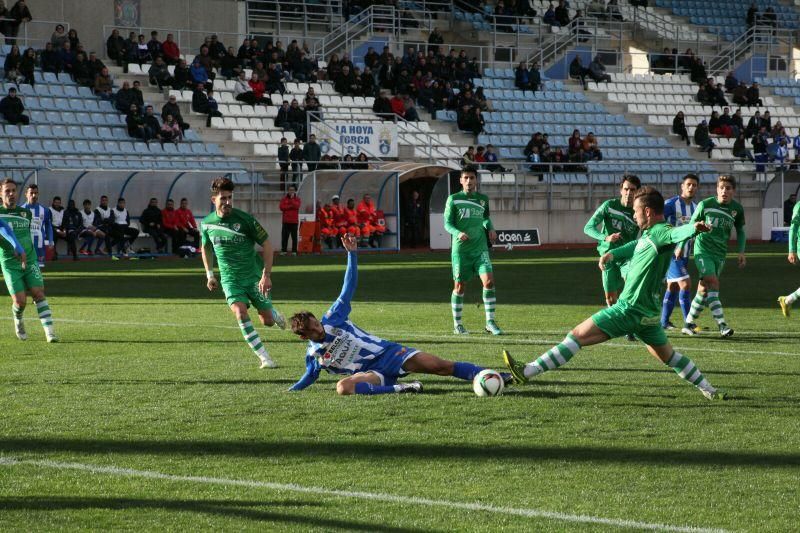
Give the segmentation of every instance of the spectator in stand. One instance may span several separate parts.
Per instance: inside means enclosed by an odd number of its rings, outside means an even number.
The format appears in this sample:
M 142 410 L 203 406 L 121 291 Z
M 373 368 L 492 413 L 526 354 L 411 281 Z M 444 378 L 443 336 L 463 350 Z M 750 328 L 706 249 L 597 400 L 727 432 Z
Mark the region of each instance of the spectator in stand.
M 46 43 L 45 48 L 40 55 L 40 63 L 42 71 L 45 72 L 58 73 L 62 71 L 62 68 L 59 51 L 53 47 L 52 43 Z
M 163 46 L 161 42 L 158 38 L 158 32 L 154 30 L 155 31 L 151 31 L 151 39 L 147 43 L 148 50 L 150 57 L 154 60 L 158 57 L 163 57 Z
M 144 103 L 143 94 L 141 90 L 141 86 L 139 80 L 134 80 L 131 90 L 131 94 L 134 102 L 137 106 L 140 112 L 144 112 Z
M 113 82 L 107 68 L 104 68 L 96 75 L 93 86 L 94 94 L 104 100 L 109 101 L 113 100 Z
M 309 88 L 309 90 L 304 100 L 304 106 L 306 114 L 310 116 L 310 120 L 314 122 L 318 121 L 322 119 L 322 108 L 317 98 L 314 94 L 313 88 Z
M 707 122 L 704 120 L 695 128 L 694 139 L 695 144 L 699 147 L 700 151 L 707 152 L 709 158 L 711 158 L 711 154 L 715 144 L 711 141 Z
M 124 198 L 119 198 L 116 207 L 111 210 L 110 223 L 112 247 L 117 246 L 118 252 L 124 256 L 128 256 L 132 251 L 132 247 L 133 243 L 138 236 L 140 232 L 139 230 L 130 226 L 130 217 L 126 207 L 126 202 Z
M 69 43 L 70 41 L 71 48 L 77 52 L 79 51 L 79 47 L 81 43 L 76 30 L 73 28 L 68 31 L 67 36 Z
M 81 227 L 78 233 L 78 238 L 83 239 L 83 242 L 78 251 L 79 255 L 95 255 L 91 252 L 95 237 L 99 239 L 98 244 L 98 250 L 106 235 L 97 227 L 100 223 L 97 212 L 92 209 L 92 205 L 90 200 L 86 199 L 83 202 L 83 208 L 79 213 L 81 220 Z
M 281 189 L 286 190 L 286 184 L 288 176 L 290 157 L 290 148 L 286 138 L 282 136 L 277 154 L 280 170 L 280 177 Z
M 162 107 L 161 116 L 162 121 L 166 121 L 168 116 L 172 116 L 179 126 L 182 132 L 190 128 L 190 125 L 184 121 L 175 95 L 170 95 L 167 103 Z
M 752 138 L 751 143 L 753 147 L 753 152 L 757 158 L 762 155 L 767 153 L 767 150 L 769 142 L 769 136 L 766 127 L 762 126 L 756 134 Z
M 22 58 L 19 47 L 16 45 L 12 45 L 11 49 L 5 59 L 4 64 L 4 80 L 16 83 L 21 79 L 21 75 L 19 71 L 20 65 Z
M 20 25 L 31 21 L 32 17 L 31 13 L 24 0 L 18 0 L 4 17 L 12 20 L 5 22 L 5 29 L 4 33 L 6 38 L 6 44 L 10 45 L 15 43 L 19 30 Z
M 211 78 L 207 70 L 201 62 L 198 55 L 194 60 L 189 68 L 190 76 L 190 80 L 195 86 L 202 85 L 209 89 L 212 85 Z
M 129 52 L 129 63 L 136 63 L 140 66 L 153 60 L 153 57 L 151 56 L 144 34 L 139 34 L 135 49 L 132 46 Z
M 589 66 L 589 76 L 596 82 L 611 82 L 611 77 L 606 73 L 606 69 L 601 60 L 600 56 L 596 55 L 594 59 Z
M 233 91 L 235 100 L 254 106 L 255 104 L 254 95 L 246 77 L 246 72 L 240 72 L 234 85 L 234 89 Z
M 361 152 L 357 157 L 354 164 L 354 169 L 367 170 L 370 168 L 369 159 L 365 152 Z
M 740 132 L 744 132 L 745 130 L 741 109 L 737 108 L 736 112 L 732 116 L 730 120 L 730 124 L 734 132 L 734 136 L 738 136 Z
M 238 74 L 243 71 L 243 66 L 241 61 L 237 56 L 233 48 L 234 47 L 229 47 L 226 54 L 220 59 L 220 74 L 228 80 L 238 77 Z
M 213 62 L 213 66 L 219 68 L 220 66 L 221 59 L 227 55 L 227 49 L 223 43 L 219 40 L 217 35 L 213 34 L 210 38 L 208 49 L 209 54 Z
M 182 130 L 179 124 L 170 113 L 164 120 L 160 130 L 160 138 L 162 146 L 166 142 L 171 142 L 177 145 L 182 139 Z
M 23 54 L 20 61 L 19 70 L 21 77 L 20 83 L 31 85 L 33 87 L 35 83 L 34 71 L 36 66 L 36 51 L 32 48 L 27 48 Z
M 291 237 L 292 243 L 292 247 L 291 251 L 292 255 L 297 255 L 298 226 L 299 224 L 299 212 L 301 205 L 301 201 L 297 195 L 295 186 L 289 186 L 286 195 L 280 200 L 279 207 L 282 213 L 281 251 L 280 255 L 286 255 L 289 238 Z
M 775 29 L 777 26 L 777 15 L 774 10 L 771 6 L 768 6 L 760 18 L 760 23 L 766 26 L 771 26 Z
M 692 56 L 690 66 L 690 80 L 695 83 L 701 83 L 707 79 L 707 72 L 704 64 L 701 58 L 697 56 Z
M 685 141 L 688 147 L 690 144 L 687 127 L 686 129 L 685 119 L 683 111 L 679 111 L 676 115 L 673 120 L 672 127 L 672 133 L 679 135 L 681 140 Z
M 303 148 L 303 161 L 305 161 L 309 172 L 314 172 L 317 168 L 318 163 L 321 158 L 321 149 L 319 145 L 316 141 L 316 136 L 312 133 L 309 137 L 308 141 Z
M 346 65 L 344 65 L 338 75 L 334 80 L 334 89 L 341 94 L 349 96 L 355 96 L 359 94 L 360 90 L 360 83 L 355 73 Z
M 402 95 L 404 110 L 403 116 L 406 121 L 411 122 L 415 122 L 419 121 L 419 115 L 417 111 L 415 106 L 414 101 L 409 95 Z
M 153 132 L 149 129 L 145 123 L 144 118 L 140 113 L 137 104 L 131 104 L 126 119 L 127 131 L 129 136 L 143 140 L 146 144 L 153 136 Z
M 393 115 L 394 115 L 391 102 L 388 95 L 389 95 L 388 91 L 380 91 L 379 97 L 376 98 L 373 104 L 373 112 L 379 117 L 385 120 L 393 120 Z
M 116 108 L 119 112 L 127 114 L 130 110 L 131 104 L 135 104 L 136 96 L 131 87 L 128 81 L 124 81 L 122 87 L 118 90 L 114 99 Z
M 755 81 L 747 91 L 747 106 L 763 106 L 763 103 L 760 97 L 759 90 L 759 84 Z
M 434 27 L 428 39 L 428 51 L 432 51 L 436 54 L 439 54 L 443 47 L 439 46 L 444 44 L 444 38 L 437 27 Z
M 746 23 L 749 28 L 755 26 L 759 18 L 758 9 L 754 1 L 750 6 L 747 12 L 746 17 Z
M 543 16 L 543 23 L 550 26 L 554 26 L 558 27 L 562 25 L 557 20 L 555 9 L 552 2 L 550 2 L 548 7 Z
M 166 247 L 167 239 L 164 232 L 161 209 L 158 208 L 158 202 L 156 198 L 151 198 L 148 205 L 141 214 L 139 221 L 142 231 L 149 234 L 153 239 L 156 246 L 156 253 L 166 253 Z
M 729 126 L 723 123 L 718 111 L 713 111 L 710 118 L 708 122 L 708 129 L 711 134 L 720 135 L 726 137 L 731 137 L 732 132 Z
M 476 149 L 474 160 L 478 168 L 485 168 L 485 165 L 483 165 L 486 161 L 485 154 L 486 150 L 484 146 L 478 146 Z
M 62 24 L 57 24 L 54 31 L 51 36 L 50 42 L 52 43 L 53 47 L 57 49 L 62 47 L 64 42 L 68 40 L 67 34 L 65 28 Z M 119 31 L 115 30 L 113 31 L 117 31 L 117 36 L 119 35 Z
M 180 49 L 174 39 L 173 33 L 169 33 L 166 37 L 166 41 L 162 43 L 161 50 L 164 60 L 167 65 L 176 65 L 180 58 Z
M 193 86 L 191 72 L 185 61 L 183 59 L 179 59 L 173 71 L 173 81 L 172 88 L 175 90 L 193 89 Z
M 116 62 L 117 66 L 123 66 L 126 58 L 126 46 L 125 39 L 120 34 L 118 29 L 113 29 L 106 42 L 106 55 L 111 59 Z M 54 42 L 54 48 L 59 49 L 60 45 L 56 46 Z
M 765 126 L 768 132 L 771 131 L 772 127 L 771 115 L 769 111 L 765 111 L 762 117 L 764 126 Z
M 205 92 L 202 83 L 198 83 L 195 88 L 192 99 L 192 110 L 198 113 L 201 113 L 207 115 L 206 127 L 211 127 L 211 119 L 214 117 L 223 117 L 222 113 L 218 109 L 218 105 L 213 95 L 213 90 L 209 89 Z
M 295 138 L 290 154 L 290 158 L 292 170 L 292 184 L 296 186 L 300 183 L 302 178 L 303 148 L 301 147 L 299 138 Z
M 145 109 L 145 113 L 143 117 L 144 124 L 151 139 L 156 139 L 161 141 L 163 147 L 163 141 L 161 137 L 161 125 L 154 114 L 154 110 L 151 105 L 147 105 Z
M 95 51 L 90 52 L 87 60 L 88 62 L 90 73 L 93 79 L 101 72 L 103 68 L 106 68 L 106 66 L 97 56 Z
M 525 91 L 530 89 L 530 72 L 525 61 L 521 61 L 519 65 L 515 71 L 515 87 L 521 90 Z
M 555 9 L 554 14 L 559 26 L 564 27 L 570 25 L 569 10 L 566 4 L 565 0 L 559 0 L 558 5 Z
M 740 83 L 735 76 L 734 72 L 730 71 L 726 76 L 724 82 L 725 92 L 732 93 L 740 84 Z
M 582 139 L 580 136 L 580 132 L 578 129 L 574 129 L 568 141 L 568 155 L 571 160 L 577 155 L 582 146 Z
M 201 244 L 199 229 L 195 218 L 189 206 L 188 199 L 186 198 L 181 198 L 178 211 L 179 220 L 179 227 L 183 230 L 187 237 L 191 237 L 195 248 L 199 248 Z
M 748 88 L 744 82 L 740 82 L 732 91 L 732 100 L 734 104 L 748 106 L 749 102 L 747 95 Z
M 718 105 L 723 107 L 729 105 L 725 96 L 723 84 L 719 83 L 715 86 L 710 83 L 710 93 L 714 101 L 714 105 Z
M 579 79 L 585 91 L 588 87 L 586 80 L 586 76 L 590 74 L 588 68 L 583 67 L 580 55 L 576 55 L 572 61 L 569 66 L 569 74 L 570 78 L 575 79 Z
M 761 112 L 757 110 L 749 120 L 747 126 L 745 130 L 745 136 L 748 138 L 752 138 L 766 123 L 761 116 Z
M 1 100 L 0 101 L 0 114 L 8 123 L 18 125 L 28 125 L 30 121 L 29 117 L 24 114 L 25 107 L 22 101 L 17 95 L 17 90 L 13 87 L 8 90 L 8 95 Z
M 161 55 L 160 55 L 155 58 L 148 72 L 150 84 L 157 85 L 160 91 L 166 86 L 172 86 L 174 81 L 173 77 L 169 73 L 168 67 Z
M 700 83 L 698 87 L 698 91 L 695 97 L 696 101 L 704 105 L 711 106 L 715 105 L 714 99 L 710 93 L 709 95 L 708 86 L 706 83 Z
M 71 74 L 76 58 L 76 54 L 71 48 L 69 41 L 66 41 L 62 47 L 59 52 L 59 61 L 61 65 L 63 71 Z
M 740 133 L 734 143 L 732 151 L 733 156 L 742 159 L 747 159 L 752 162 L 756 161 L 755 160 L 751 151 L 746 148 L 746 139 L 744 133 Z
M 94 77 L 92 74 L 88 61 L 83 53 L 76 53 L 76 59 L 71 72 L 73 79 L 78 85 L 85 87 L 92 87 L 94 82 Z
M 499 164 L 497 155 L 492 144 L 488 144 L 486 148 L 485 159 L 486 163 L 485 168 L 491 172 L 504 172 L 507 170 Z
M 476 155 L 474 146 L 469 146 L 466 152 L 462 156 L 461 161 L 462 169 L 472 165 L 475 165 L 476 163 L 475 159 Z
M 599 142 L 591 130 L 582 141 L 582 148 L 585 154 L 587 160 L 591 160 L 602 161 L 603 159 L 602 152 L 599 147 Z
M 253 73 L 251 79 L 247 82 L 252 94 L 253 107 L 257 104 L 262 105 L 272 105 L 271 99 L 265 95 L 266 87 L 264 81 L 260 80 L 258 74 Z
M 777 121 L 775 125 L 770 131 L 770 135 L 776 142 L 782 137 L 786 137 L 785 129 L 781 121 Z
M 723 110 L 723 114 L 719 117 L 721 124 L 729 129 L 729 135 L 726 136 L 730 138 L 738 136 L 740 129 L 737 125 L 737 121 L 730 114 L 730 110 L 727 106 Z

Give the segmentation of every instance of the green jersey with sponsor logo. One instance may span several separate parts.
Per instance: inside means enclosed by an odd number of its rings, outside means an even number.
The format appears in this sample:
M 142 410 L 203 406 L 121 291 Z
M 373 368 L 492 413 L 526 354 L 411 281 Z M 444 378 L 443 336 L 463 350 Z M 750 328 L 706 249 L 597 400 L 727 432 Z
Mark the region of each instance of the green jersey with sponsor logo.
M 620 199 L 616 198 L 608 200 L 600 205 L 584 227 L 584 234 L 598 241 L 597 251 L 602 255 L 611 250 L 622 246 L 636 239 L 639 233 L 639 229 L 633 217 L 633 208 L 623 206 Z M 606 237 L 615 233 L 621 233 L 621 239 L 613 243 L 605 241 Z
M 794 207 L 790 224 L 789 237 L 789 253 L 793 252 L 796 253 L 800 247 L 800 202 L 797 202 Z
M 211 242 L 218 262 L 222 282 L 236 282 L 243 283 L 254 278 L 260 278 L 264 265 L 260 255 L 254 248 L 254 244 L 262 245 L 268 238 L 268 234 L 259 222 L 255 218 L 241 210 L 234 208 L 228 216 L 222 218 L 213 211 L 201 221 L 201 235 L 203 246 Z
M 719 203 L 715 196 L 699 202 L 692 218 L 692 223 L 702 221 L 711 227 L 711 231 L 699 234 L 695 240 L 695 255 L 705 255 L 724 259 L 728 250 L 728 245 L 733 227 L 737 230 L 738 251 L 743 254 L 745 245 L 745 236 L 744 232 L 745 218 L 743 206 L 734 200 L 726 204 Z
M 36 261 L 36 253 L 33 245 L 31 233 L 31 221 L 33 216 L 31 211 L 27 209 L 19 207 L 8 209 L 0 206 L 0 218 L 11 227 L 17 239 L 20 243 L 24 250 L 28 261 Z M 0 250 L 0 263 L 4 266 L 18 263 L 20 259 L 15 256 L 13 248 L 3 247 Z
M 629 260 L 629 268 L 624 289 L 619 298 L 645 317 L 653 317 L 659 321 L 664 291 L 663 281 L 674 253 L 675 244 L 681 243 L 695 234 L 694 224 L 685 224 L 677 229 L 669 225 L 663 220 L 645 230 L 639 239 L 621 247 L 615 248 L 611 252 L 615 260 Z
M 487 196 L 478 192 L 466 193 L 462 191 L 451 195 L 447 199 L 444 216 L 444 224 L 445 230 L 452 235 L 452 254 L 476 255 L 488 250 L 488 246 L 485 231 L 494 229 L 490 219 L 489 200 Z M 467 241 L 460 241 L 457 236 L 462 232 L 470 236 Z

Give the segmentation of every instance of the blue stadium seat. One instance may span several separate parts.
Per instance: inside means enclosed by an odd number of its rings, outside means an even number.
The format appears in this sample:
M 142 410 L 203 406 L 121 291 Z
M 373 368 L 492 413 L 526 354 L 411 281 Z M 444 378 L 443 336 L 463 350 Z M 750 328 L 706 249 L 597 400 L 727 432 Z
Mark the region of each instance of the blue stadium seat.
M 38 139 L 28 139 L 26 142 L 27 150 L 28 152 L 40 154 L 46 152 L 43 147 L 42 141 Z
M 54 154 L 59 153 L 64 153 L 59 146 L 57 141 L 53 139 L 44 139 L 42 143 L 44 149 L 46 153 Z
M 81 128 L 82 127 L 78 126 L 71 125 L 67 127 L 67 134 L 70 139 L 74 140 L 83 138 L 83 133 Z

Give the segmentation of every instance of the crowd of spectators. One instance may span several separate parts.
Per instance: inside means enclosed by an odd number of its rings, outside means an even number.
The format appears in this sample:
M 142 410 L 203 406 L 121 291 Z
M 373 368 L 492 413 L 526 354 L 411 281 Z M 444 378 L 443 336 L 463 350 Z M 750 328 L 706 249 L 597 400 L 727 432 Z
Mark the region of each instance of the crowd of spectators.
M 554 147 L 550 145 L 548 133 L 537 132 L 533 133 L 524 150 L 524 154 L 532 172 L 540 175 L 544 172 L 577 171 L 586 170 L 586 164 L 591 161 L 602 161 L 603 157 L 597 137 L 592 132 L 588 132 L 585 136 L 581 136 L 580 130 L 575 129 L 570 137 L 566 147 Z
M 285 137 L 281 138 L 277 154 L 280 171 L 280 181 L 282 189 L 287 190 L 287 186 L 298 186 L 302 181 L 304 164 L 307 172 L 313 172 L 317 170 L 366 170 L 370 168 L 369 158 L 363 151 L 355 157 L 347 153 L 342 159 L 337 155 L 323 154 L 315 134 L 310 134 L 307 142 L 302 143 L 300 138 L 296 138 L 291 146 Z
M 383 210 L 377 209 L 369 194 L 364 194 L 357 206 L 354 198 L 347 199 L 345 206 L 341 204 L 339 195 L 332 196 L 331 201 L 324 204 L 318 202 L 316 208 L 316 219 L 320 226 L 320 233 L 322 241 L 331 249 L 341 246 L 340 237 L 347 234 L 355 236 L 359 241 L 360 246 L 380 249 L 382 237 L 386 231 L 386 227 Z

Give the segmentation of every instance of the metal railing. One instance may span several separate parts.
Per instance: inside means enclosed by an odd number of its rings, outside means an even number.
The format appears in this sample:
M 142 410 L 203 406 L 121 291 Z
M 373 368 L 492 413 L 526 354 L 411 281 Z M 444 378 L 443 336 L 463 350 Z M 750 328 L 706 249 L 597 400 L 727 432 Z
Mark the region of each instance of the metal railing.
M 745 31 L 742 35 L 719 52 L 716 57 L 709 61 L 707 69 L 710 75 L 722 74 L 732 69 L 735 64 L 749 54 L 763 54 L 770 58 L 776 55 L 783 56 L 788 64 L 790 63 L 795 42 L 794 31 L 788 30 L 776 29 L 770 26 L 754 26 Z M 768 64 L 765 70 L 769 70 Z M 761 74 L 766 75 L 766 71 Z
M 246 11 L 246 27 L 249 33 L 265 33 L 259 26 L 268 25 L 271 32 L 279 34 L 300 32 L 303 37 L 330 32 L 344 21 L 342 0 L 328 0 L 323 3 L 308 3 L 304 1 L 295 2 L 261 1 L 248 0 Z
M 623 42 L 630 33 L 632 26 L 630 22 L 606 21 L 591 17 L 581 18 L 579 24 L 573 22 L 553 40 L 545 45 L 541 49 L 527 57 L 526 64 L 537 62 L 541 68 L 545 68 L 561 57 L 570 47 L 590 47 L 593 55 L 600 50 L 607 52 L 614 50 L 621 54 L 623 50 Z
M 40 20 L 33 20 L 28 22 L 24 22 L 19 25 L 17 37 L 5 36 L 6 40 L 12 41 L 20 47 L 21 51 L 29 47 L 36 47 L 43 48 L 46 43 L 50 41 L 56 26 L 60 25 L 64 26 L 66 33 L 70 28 L 70 23 L 62 21 Z M 0 18 L 0 22 L 7 23 L 15 20 L 8 18 Z

